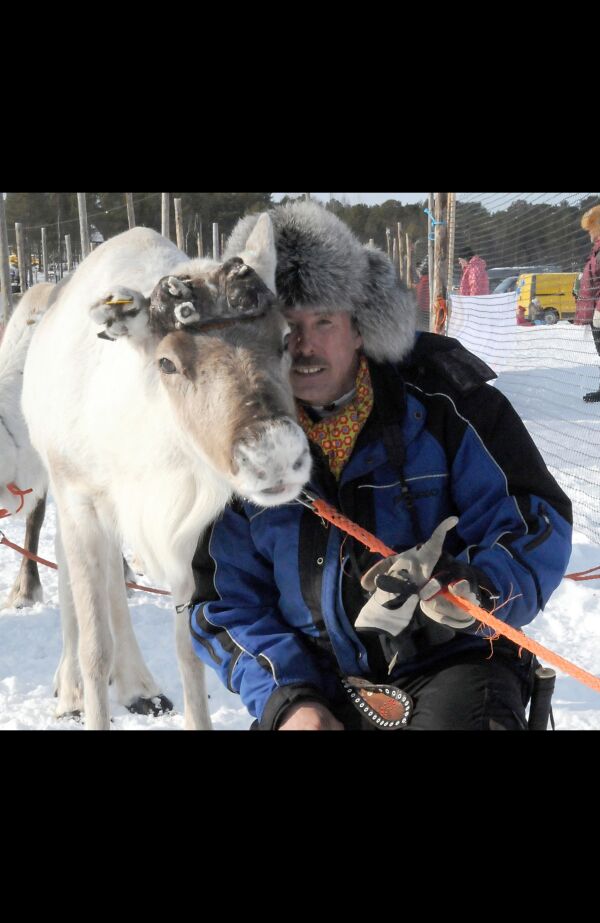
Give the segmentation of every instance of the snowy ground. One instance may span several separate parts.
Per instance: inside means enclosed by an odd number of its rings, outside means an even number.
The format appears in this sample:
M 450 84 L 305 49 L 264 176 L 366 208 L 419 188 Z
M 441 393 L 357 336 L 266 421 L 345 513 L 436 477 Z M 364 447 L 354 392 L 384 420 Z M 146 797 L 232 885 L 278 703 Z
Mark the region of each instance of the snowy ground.
M 600 453 L 593 448 L 600 440 L 600 405 L 584 405 L 580 396 L 598 384 L 598 361 L 589 334 L 564 322 L 550 328 L 512 328 L 506 339 L 481 338 L 474 344 L 460 338 L 500 372 L 497 384 L 509 397 L 525 421 L 555 476 L 574 501 L 577 525 L 569 571 L 578 571 L 600 564 Z M 59 659 L 61 642 L 56 571 L 40 568 L 46 601 L 28 610 L 0 610 L 0 730 L 44 729 L 81 730 L 77 721 L 55 721 L 52 679 Z M 528 635 L 589 672 L 600 675 L 600 581 L 584 583 L 563 580 L 543 612 L 527 630 Z M 173 616 L 168 599 L 135 592 L 130 601 L 134 626 L 145 659 L 165 694 L 173 700 L 177 713 L 159 718 L 135 716 L 113 701 L 113 728 L 120 730 L 182 730 L 182 689 L 175 656 Z M 600 696 L 566 675 L 558 675 L 553 709 L 558 730 L 600 730 Z M 207 671 L 213 724 L 216 730 L 245 730 L 252 720 L 236 697 L 226 691 L 211 671 Z M 0 545 L 0 602 L 8 595 L 21 561 L 16 553 Z M 50 502 L 41 542 L 40 555 L 54 561 L 55 509 Z M 6 518 L 0 525 L 9 538 L 21 545 L 24 533 L 24 522 Z

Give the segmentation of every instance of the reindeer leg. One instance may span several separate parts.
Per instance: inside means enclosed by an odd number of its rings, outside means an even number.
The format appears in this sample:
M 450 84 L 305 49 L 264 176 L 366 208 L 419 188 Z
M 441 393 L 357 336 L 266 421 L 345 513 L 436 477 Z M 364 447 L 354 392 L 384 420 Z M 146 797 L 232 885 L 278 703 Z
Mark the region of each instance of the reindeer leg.
M 109 576 L 108 581 L 111 622 L 115 645 L 115 652 L 112 676 L 115 683 L 119 702 L 135 713 L 156 715 L 173 710 L 172 703 L 160 690 L 144 661 L 133 631 L 123 578 L 123 560 L 120 550 L 109 553 Z
M 37 602 L 43 602 L 43 593 L 39 575 L 37 562 L 31 560 L 23 556 L 20 569 L 11 592 L 1 608 L 23 608 L 31 606 Z M 44 520 L 46 503 L 46 494 L 39 501 L 27 517 L 24 547 L 33 554 L 37 554 L 41 528 Z
M 204 666 L 193 651 L 188 620 L 189 612 L 186 605 L 181 611 L 176 613 L 175 627 L 176 631 L 176 645 L 179 667 L 183 685 L 184 697 L 184 725 L 186 730 L 211 730 L 212 727 L 205 684 Z
M 60 518 L 62 543 L 68 568 L 69 579 L 79 632 L 78 653 L 83 686 L 83 694 L 86 728 L 93 730 L 108 730 L 110 726 L 108 688 L 113 652 L 113 644 L 109 620 L 108 577 L 108 539 L 100 523 L 97 510 L 92 500 L 64 484 L 57 484 L 54 478 L 54 493 Z M 124 586 L 121 571 L 120 586 Z
M 58 586 L 63 644 L 61 659 L 54 677 L 54 694 L 58 699 L 56 718 L 80 718 L 83 711 L 83 685 L 78 656 L 78 645 L 79 633 L 75 608 L 70 582 L 69 572 L 60 534 L 60 525 L 56 525 L 55 550 L 58 567 Z

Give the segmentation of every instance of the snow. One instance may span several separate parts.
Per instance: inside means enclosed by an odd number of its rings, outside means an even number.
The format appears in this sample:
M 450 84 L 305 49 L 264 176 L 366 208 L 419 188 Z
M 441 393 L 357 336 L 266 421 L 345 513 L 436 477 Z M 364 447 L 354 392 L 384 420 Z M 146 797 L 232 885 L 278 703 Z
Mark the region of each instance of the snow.
M 500 373 L 496 385 L 513 401 L 555 476 L 574 501 L 576 526 L 569 572 L 600 565 L 600 460 L 600 405 L 585 405 L 581 399 L 584 392 L 598 386 L 598 361 L 588 329 L 562 322 L 552 327 L 519 327 L 506 324 L 510 303 L 493 301 L 506 295 L 478 299 L 479 305 L 456 305 L 449 330 Z M 60 657 L 61 638 L 56 571 L 40 567 L 45 601 L 27 610 L 0 610 L 0 730 L 82 730 L 79 721 L 54 719 L 53 676 Z M 183 693 L 175 655 L 173 613 L 169 598 L 134 591 L 130 604 L 134 627 L 144 657 L 165 694 L 173 700 L 175 713 L 155 718 L 131 714 L 114 700 L 111 705 L 112 727 L 117 730 L 182 730 Z M 578 583 L 564 579 L 544 610 L 526 630 L 527 635 L 596 676 L 600 670 L 600 580 Z M 553 707 L 557 730 L 600 730 L 600 695 L 558 671 Z M 211 670 L 206 669 L 211 715 L 215 730 L 246 730 L 252 721 L 238 697 L 229 693 Z M 0 601 L 7 597 L 20 565 L 19 555 L 0 544 Z M 54 561 L 55 507 L 50 499 L 38 554 Z M 502 319 L 503 335 L 490 336 L 490 323 L 482 323 L 482 302 L 489 303 Z M 24 521 L 6 518 L 0 526 L 10 540 L 23 544 Z M 463 311 L 475 311 L 475 320 L 465 326 Z

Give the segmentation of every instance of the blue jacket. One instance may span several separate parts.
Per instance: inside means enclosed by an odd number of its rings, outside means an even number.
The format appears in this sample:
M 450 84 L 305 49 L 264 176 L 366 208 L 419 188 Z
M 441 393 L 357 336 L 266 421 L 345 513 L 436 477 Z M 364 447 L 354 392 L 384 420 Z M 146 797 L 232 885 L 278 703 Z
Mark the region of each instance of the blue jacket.
M 505 397 L 484 381 L 495 376 L 489 368 L 451 339 L 422 333 L 414 351 L 402 367 L 369 364 L 376 403 L 337 485 L 319 449 L 313 447 L 314 467 L 310 488 L 399 552 L 427 539 L 442 520 L 455 513 L 460 522 L 448 535 L 443 551 L 482 570 L 499 594 L 500 618 L 517 628 L 531 622 L 563 577 L 571 550 L 571 504 L 549 472 L 519 417 Z M 261 728 L 276 728 L 278 718 L 292 702 L 309 696 L 333 705 L 344 698 L 339 676 L 363 676 L 385 682 L 376 647 L 354 631 L 353 623 L 366 598 L 359 577 L 378 558 L 297 502 L 265 510 L 240 501 L 227 508 L 200 543 L 194 562 L 197 591 L 190 607 L 190 626 L 196 655 L 216 670 L 230 690 L 239 693 L 248 711 L 259 719 Z M 442 627 L 417 610 L 402 636 L 402 647 L 391 682 L 423 670 L 468 648 L 490 646 L 484 636 Z

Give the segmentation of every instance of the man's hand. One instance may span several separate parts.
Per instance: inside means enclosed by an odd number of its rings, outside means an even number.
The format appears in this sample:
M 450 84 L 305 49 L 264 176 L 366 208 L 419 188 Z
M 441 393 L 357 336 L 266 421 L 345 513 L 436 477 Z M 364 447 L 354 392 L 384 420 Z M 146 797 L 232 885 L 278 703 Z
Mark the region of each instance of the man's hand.
M 475 618 L 448 599 L 437 595 L 444 586 L 454 596 L 462 598 L 488 611 L 492 611 L 499 596 L 484 573 L 472 566 L 451 560 L 446 566 L 440 569 L 435 575 L 419 592 L 421 610 L 430 618 L 445 626 L 457 630 L 467 628 L 475 622 Z
M 374 629 L 396 637 L 409 623 L 419 600 L 418 591 L 428 583 L 434 568 L 440 557 L 447 532 L 457 524 L 458 518 L 453 516 L 448 518 L 439 524 L 428 541 L 399 554 L 384 559 L 376 564 L 365 573 L 361 581 L 363 588 L 375 592 L 361 610 L 355 623 L 355 628 L 359 630 Z
M 318 702 L 304 701 L 290 707 L 285 713 L 284 719 L 277 729 L 281 731 L 344 731 L 344 725 L 337 720 L 325 706 Z

